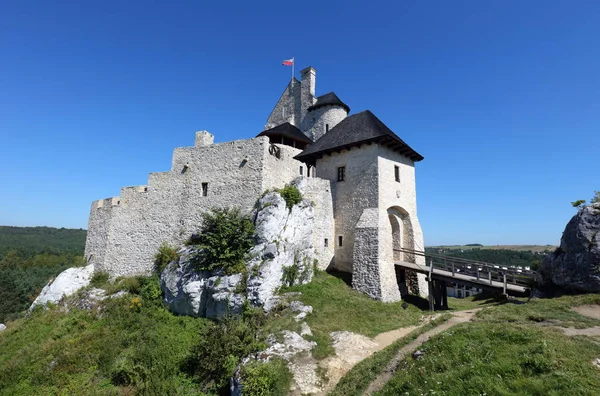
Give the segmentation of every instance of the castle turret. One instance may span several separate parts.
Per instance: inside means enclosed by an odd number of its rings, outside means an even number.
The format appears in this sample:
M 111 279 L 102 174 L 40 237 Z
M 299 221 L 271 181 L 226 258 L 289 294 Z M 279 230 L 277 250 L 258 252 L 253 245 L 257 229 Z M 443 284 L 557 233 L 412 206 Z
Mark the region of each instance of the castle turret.
M 344 103 L 343 103 L 335 93 L 331 92 L 330 93 L 317 97 L 314 104 L 308 107 L 306 115 L 303 119 L 301 130 L 314 141 L 317 140 L 343 120 L 348 115 L 350 108 Z

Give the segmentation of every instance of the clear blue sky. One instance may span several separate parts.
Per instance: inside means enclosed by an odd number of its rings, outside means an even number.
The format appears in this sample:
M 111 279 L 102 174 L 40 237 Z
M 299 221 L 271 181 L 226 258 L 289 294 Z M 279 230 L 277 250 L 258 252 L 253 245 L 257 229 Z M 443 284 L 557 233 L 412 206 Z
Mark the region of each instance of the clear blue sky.
M 86 228 L 91 201 L 119 194 L 120 186 L 146 184 L 149 171 L 168 171 L 173 147 L 193 145 L 194 131 L 205 129 L 215 134 L 218 141 L 252 137 L 259 133 L 291 74 L 280 62 L 295 55 L 298 69 L 311 65 L 317 69 L 317 94 L 333 91 L 356 112 L 369 108 L 395 132 L 426 158 L 417 165 L 418 211 L 427 244 L 557 244 L 566 223 L 575 212 L 569 201 L 590 197 L 600 186 L 600 1 L 369 1 L 354 5 L 347 1 L 298 2 L 116 1 L 89 2 L 73 1 L 39 1 L 1 1 L 0 22 L 0 224 Z

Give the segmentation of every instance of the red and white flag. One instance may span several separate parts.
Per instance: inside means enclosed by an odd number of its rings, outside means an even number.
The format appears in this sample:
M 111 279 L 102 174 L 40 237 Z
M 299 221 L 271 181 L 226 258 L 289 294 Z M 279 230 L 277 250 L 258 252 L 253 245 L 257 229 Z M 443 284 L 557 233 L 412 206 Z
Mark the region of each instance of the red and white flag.
M 292 59 L 284 60 L 282 63 L 282 65 L 287 66 L 293 66 L 294 64 L 294 58 L 290 58 Z

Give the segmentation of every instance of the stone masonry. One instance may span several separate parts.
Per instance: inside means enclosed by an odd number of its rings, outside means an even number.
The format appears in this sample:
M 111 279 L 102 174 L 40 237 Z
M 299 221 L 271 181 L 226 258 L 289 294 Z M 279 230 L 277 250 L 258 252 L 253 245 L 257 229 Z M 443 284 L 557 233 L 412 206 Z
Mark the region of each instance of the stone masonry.
M 154 256 L 162 242 L 178 247 L 201 226 L 201 214 L 211 208 L 239 207 L 249 214 L 265 190 L 282 187 L 293 182 L 314 207 L 314 241 L 319 268 L 353 273 L 353 288 L 384 301 L 398 301 L 403 290 L 426 296 L 428 288 L 423 277 L 406 273 L 407 285 L 398 285 L 394 261 L 403 260 L 425 265 L 418 257 L 396 251 L 401 248 L 423 250 L 424 242 L 416 211 L 415 162 L 422 158 L 390 131 L 391 137 L 399 142 L 396 146 L 383 143 L 379 138 L 361 142 L 340 142 L 338 146 L 319 153 L 316 160 L 303 160 L 303 151 L 283 142 L 295 136 L 282 135 L 275 140 L 266 136 L 215 144 L 213 135 L 205 131 L 196 132 L 195 146 L 175 148 L 169 172 L 150 173 L 147 185 L 122 188 L 119 196 L 92 202 L 85 253 L 88 261 L 96 270 L 109 272 L 113 277 L 147 274 L 152 271 Z M 288 122 L 312 141 L 316 148 L 329 134 L 336 137 L 337 127 L 353 117 L 348 115 L 349 108 L 332 93 L 319 97 L 315 96 L 316 70 L 310 67 L 301 71 L 302 81 L 292 78 L 268 118 L 265 130 Z M 344 168 L 344 180 L 339 179 L 339 168 Z

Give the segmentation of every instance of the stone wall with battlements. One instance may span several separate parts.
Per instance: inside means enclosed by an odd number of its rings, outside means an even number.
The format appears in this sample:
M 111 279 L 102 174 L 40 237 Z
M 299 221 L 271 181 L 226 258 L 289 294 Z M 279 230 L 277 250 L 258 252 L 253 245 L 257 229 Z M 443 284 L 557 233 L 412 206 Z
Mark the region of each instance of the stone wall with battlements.
M 124 187 L 119 197 L 94 202 L 91 209 L 86 246 L 86 256 L 95 266 L 96 270 L 109 272 L 113 276 L 128 276 L 149 273 L 152 269 L 153 257 L 163 242 L 175 245 L 183 243 L 192 233 L 197 231 L 201 224 L 201 214 L 211 208 L 240 207 L 247 212 L 251 211 L 256 201 L 267 188 L 282 187 L 298 176 L 300 166 L 306 166 L 292 158 L 300 151 L 287 146 L 281 146 L 281 158 L 276 158 L 269 153 L 269 139 L 264 137 L 209 145 L 206 138 L 200 146 L 176 148 L 173 155 L 171 170 L 167 172 L 150 173 L 148 186 Z

